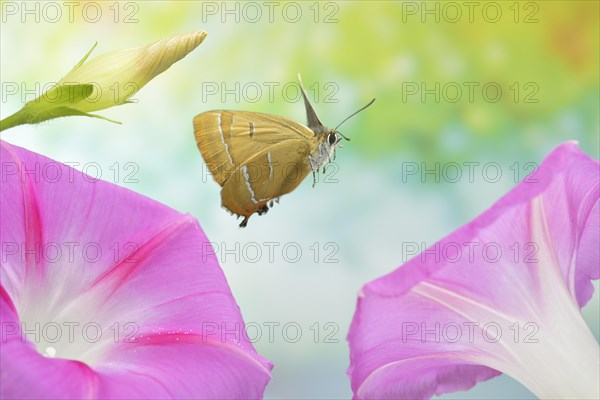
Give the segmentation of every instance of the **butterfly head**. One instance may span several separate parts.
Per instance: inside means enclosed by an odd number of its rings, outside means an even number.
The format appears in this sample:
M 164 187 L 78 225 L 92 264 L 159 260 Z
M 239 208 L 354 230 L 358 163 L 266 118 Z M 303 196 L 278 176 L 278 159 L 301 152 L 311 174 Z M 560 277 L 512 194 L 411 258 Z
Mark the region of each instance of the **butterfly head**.
M 330 129 L 332 130 L 329 130 L 325 138 L 328 145 L 333 147 L 338 145 L 342 138 L 347 140 L 351 140 L 340 133 L 340 132 L 334 129 Z

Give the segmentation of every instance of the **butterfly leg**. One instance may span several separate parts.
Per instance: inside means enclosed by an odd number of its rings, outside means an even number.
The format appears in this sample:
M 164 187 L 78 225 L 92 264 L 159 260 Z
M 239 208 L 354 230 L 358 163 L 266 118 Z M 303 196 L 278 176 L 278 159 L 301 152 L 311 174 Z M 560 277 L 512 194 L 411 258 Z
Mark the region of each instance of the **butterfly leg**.
M 268 212 L 269 208 L 266 203 L 265 205 L 258 210 L 258 214 L 261 215 L 266 214 Z
M 247 226 L 247 223 L 249 219 L 249 216 L 244 216 L 244 219 L 239 225 L 240 228 L 243 228 Z
M 314 188 L 316 184 L 316 173 L 317 172 L 313 171 L 313 183 L 312 187 Z

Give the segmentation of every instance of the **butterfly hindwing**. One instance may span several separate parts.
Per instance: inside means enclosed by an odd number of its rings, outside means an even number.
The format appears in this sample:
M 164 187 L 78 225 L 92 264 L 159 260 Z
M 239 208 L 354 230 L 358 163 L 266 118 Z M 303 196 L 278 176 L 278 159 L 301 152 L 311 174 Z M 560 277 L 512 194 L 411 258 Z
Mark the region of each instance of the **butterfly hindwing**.
M 221 193 L 222 205 L 230 211 L 240 215 L 249 215 L 262 209 L 269 202 L 293 190 L 302 182 L 309 172 L 308 156 L 310 147 L 307 141 L 296 139 L 290 139 L 278 144 L 270 146 L 264 151 L 257 154 L 242 165 L 232 173 L 223 186 Z

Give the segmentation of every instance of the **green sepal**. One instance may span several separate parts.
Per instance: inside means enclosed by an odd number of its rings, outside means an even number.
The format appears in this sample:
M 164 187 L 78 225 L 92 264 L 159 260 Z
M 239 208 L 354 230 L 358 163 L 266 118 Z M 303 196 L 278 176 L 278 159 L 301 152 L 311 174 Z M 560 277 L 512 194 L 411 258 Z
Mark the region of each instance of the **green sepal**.
M 65 105 L 72 105 L 80 102 L 88 98 L 92 93 L 94 88 L 92 84 L 62 84 L 54 86 L 46 92 L 37 98 L 26 103 L 23 108 L 29 110 L 34 111 L 57 107 Z
M 98 42 L 95 42 L 91 49 L 88 52 L 72 69 L 72 70 L 68 72 L 70 73 L 77 69 L 78 68 L 88 59 L 92 52 L 95 48 L 97 46 Z
M 29 114 L 28 119 L 26 123 L 31 124 L 35 124 L 52 119 L 69 116 L 84 116 L 102 119 L 109 121 L 114 123 L 121 124 L 121 122 L 117 121 L 95 114 L 85 112 L 66 106 L 56 106 L 42 111 L 41 113 L 33 114 Z
M 118 124 L 122 123 L 102 116 L 81 111 L 72 106 L 88 98 L 93 92 L 93 84 L 62 84 L 52 88 L 41 96 L 25 104 L 23 108 L 16 113 L 8 117 L 0 122 L 0 131 L 19 125 L 28 124 L 36 124 L 51 119 L 69 116 L 84 116 L 102 119 Z

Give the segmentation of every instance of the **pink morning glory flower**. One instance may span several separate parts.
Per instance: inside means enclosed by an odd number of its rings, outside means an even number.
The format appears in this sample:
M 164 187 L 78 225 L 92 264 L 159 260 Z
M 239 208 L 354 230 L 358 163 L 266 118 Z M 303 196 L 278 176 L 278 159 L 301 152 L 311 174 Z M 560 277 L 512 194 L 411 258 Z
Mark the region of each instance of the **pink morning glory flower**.
M 55 161 L 1 141 L 1 207 L 0 240 L 1 244 L 0 305 L 1 340 L 0 345 L 0 398 L 195 398 L 260 398 L 270 377 L 271 363 L 257 354 L 246 334 L 241 314 L 207 239 L 195 219 L 133 192 L 93 178 Z
M 504 373 L 517 380 L 540 398 L 600 399 L 600 347 L 579 311 L 590 299 L 594 291 L 591 280 L 600 278 L 599 221 L 600 173 L 599 164 L 580 151 L 575 143 L 565 143 L 551 153 L 537 170 L 485 212 L 391 273 L 365 285 L 359 293 L 357 308 L 348 336 L 351 352 L 351 364 L 348 371 L 355 397 L 363 399 L 411 398 L 418 399 L 471 388 L 477 383 Z

